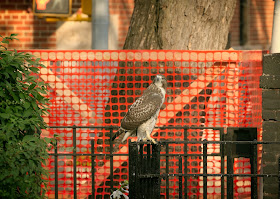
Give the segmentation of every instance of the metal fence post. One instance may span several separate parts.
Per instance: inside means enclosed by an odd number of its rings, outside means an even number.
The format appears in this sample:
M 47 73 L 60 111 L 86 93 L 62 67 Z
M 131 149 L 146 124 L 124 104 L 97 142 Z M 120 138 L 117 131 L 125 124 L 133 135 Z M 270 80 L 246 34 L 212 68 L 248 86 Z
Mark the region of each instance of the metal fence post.
M 280 198 L 280 156 L 278 159 L 278 198 Z
M 179 198 L 183 198 L 182 189 L 182 158 L 183 157 L 179 156 Z
M 112 140 L 113 134 L 113 129 L 111 128 L 109 129 L 110 133 L 110 139 L 109 137 L 110 146 L 110 189 L 113 190 L 113 144 Z
M 77 199 L 77 174 L 76 176 L 77 172 L 76 157 L 77 156 L 76 151 L 77 153 L 76 144 L 76 132 L 77 128 L 74 124 L 73 126 L 73 162 L 74 160 L 73 167 L 73 176 L 74 174 L 73 178 L 74 182 L 73 181 L 74 185 L 74 188 L 73 186 L 74 192 L 74 199 Z
M 129 139 L 129 197 L 132 198 L 136 198 L 137 190 L 137 177 L 139 176 L 136 176 L 138 171 L 137 170 L 138 157 L 137 156 L 138 154 L 137 145 L 136 143 L 132 143 Z
M 55 199 L 58 199 L 58 160 L 57 147 L 57 143 L 54 147 L 55 153 L 54 152 L 55 166 Z
M 221 159 L 221 199 L 224 199 L 225 196 L 224 191 L 225 193 L 224 189 L 225 185 L 224 179 L 225 169 L 225 158 L 224 160 L 225 152 L 225 148 L 224 143 L 220 143 L 220 147 Z M 224 130 L 222 127 L 220 130 L 220 139 L 221 141 L 225 141 Z
M 253 143 L 251 145 L 251 152 L 253 152 L 250 158 L 251 170 L 251 174 L 257 174 L 257 164 L 258 166 L 257 158 L 258 154 L 257 156 L 257 144 Z M 253 199 L 257 199 L 258 197 L 258 186 L 257 177 L 253 176 L 252 178 L 251 176 L 251 198 Z M 254 140 L 255 143 L 258 140 Z
M 188 139 L 188 129 L 186 128 L 184 128 L 184 142 L 185 140 L 184 145 L 184 174 L 187 174 L 188 172 L 188 145 L 187 143 Z M 188 197 L 188 188 L 187 190 L 188 184 L 187 185 L 188 181 L 188 177 L 186 175 L 184 178 L 184 195 L 185 199 L 189 198 Z
M 95 197 L 95 175 L 94 177 L 95 173 L 95 168 L 93 167 L 95 167 L 94 163 L 95 165 L 95 160 L 94 149 L 95 145 L 94 147 L 94 141 L 92 138 L 91 143 L 91 167 L 92 183 L 92 194 L 90 199 L 94 199 Z
M 160 199 L 160 145 L 158 144 L 152 145 L 152 153 L 151 150 L 151 144 L 147 144 L 147 152 L 145 155 L 142 150 L 144 149 L 143 144 L 140 144 L 139 152 L 137 143 L 129 141 L 129 197 L 135 199 L 145 198 Z
M 160 152 L 161 148 L 160 144 L 154 144 L 156 145 L 152 145 L 152 163 L 151 167 L 153 171 L 158 177 L 154 178 L 152 182 L 153 186 L 153 192 L 152 197 L 155 199 L 159 199 L 160 197 L 160 186 L 161 182 L 160 177 Z
M 169 172 L 169 145 L 167 142 L 166 147 L 166 173 L 167 175 L 165 181 L 166 179 L 166 199 L 169 199 L 169 174 L 168 176 Z
M 145 163 L 146 173 L 144 174 L 153 174 L 153 171 L 151 159 L 151 145 L 149 144 L 145 145 L 147 146 L 147 154 Z M 147 178 L 146 181 L 146 188 L 147 192 L 151 197 L 152 195 L 153 189 L 152 178 Z
M 207 141 L 205 138 L 203 141 L 203 199 L 207 199 Z
M 232 155 L 232 145 L 234 144 L 230 143 L 227 143 L 227 149 L 228 153 L 227 160 L 227 175 L 228 173 L 227 180 L 227 198 L 229 199 L 233 199 L 234 192 L 233 185 L 233 177 L 232 175 L 233 173 L 234 159 Z

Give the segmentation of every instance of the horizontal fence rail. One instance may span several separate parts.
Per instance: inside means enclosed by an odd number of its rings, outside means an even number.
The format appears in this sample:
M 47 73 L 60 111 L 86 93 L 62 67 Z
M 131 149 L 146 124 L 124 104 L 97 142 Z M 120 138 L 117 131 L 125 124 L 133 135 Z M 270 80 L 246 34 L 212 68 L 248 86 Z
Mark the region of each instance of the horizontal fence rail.
M 264 145 L 279 145 L 280 142 L 270 141 L 259 141 L 255 140 L 249 141 L 225 140 L 226 133 L 230 132 L 231 128 L 209 127 L 178 127 L 165 126 L 167 127 L 156 127 L 162 130 L 166 129 L 173 130 L 179 129 L 184 131 L 185 137 L 190 130 L 219 130 L 221 140 L 217 141 L 209 141 L 205 139 L 198 141 L 187 140 L 187 136 L 184 140 L 173 141 L 163 140 L 158 141 L 158 158 L 153 158 L 148 160 L 150 165 L 160 165 L 160 173 L 139 173 L 138 178 L 145 179 L 157 178 L 161 180 L 159 186 L 160 192 L 156 192 L 147 185 L 147 189 L 153 191 L 152 196 L 158 193 L 168 198 L 173 197 L 176 195 L 180 198 L 189 198 L 190 194 L 189 187 L 192 182 L 200 178 L 203 184 L 202 189 L 203 198 L 207 198 L 208 188 L 207 183 L 211 177 L 220 177 L 220 197 L 234 198 L 234 178 L 244 178 L 249 177 L 251 180 L 251 198 L 258 198 L 260 179 L 266 177 L 274 177 L 280 179 L 280 166 L 277 173 L 262 174 L 260 168 L 262 166 L 257 164 L 257 156 L 261 155 L 258 151 L 258 147 Z M 69 156 L 73 158 L 73 178 L 69 178 L 73 181 L 73 198 L 79 198 L 77 192 L 77 178 L 78 173 L 77 157 L 90 157 L 91 165 L 86 167 L 90 168 L 91 188 L 91 192 L 87 198 L 98 198 L 98 187 L 104 186 L 96 183 L 96 171 L 99 166 L 96 161 L 98 157 L 107 157 L 109 160 L 109 176 L 105 181 L 110 183 L 105 187 L 107 191 L 116 189 L 119 186 L 115 184 L 115 180 L 117 169 L 114 165 L 114 157 L 128 157 L 131 152 L 121 154 L 113 153 L 113 147 L 114 143 L 108 138 L 110 146 L 110 151 L 103 153 L 97 152 L 95 136 L 90 141 L 90 153 L 77 152 L 77 129 L 105 129 L 109 135 L 109 138 L 113 137 L 113 131 L 119 128 L 116 126 L 75 126 L 53 126 L 49 129 L 65 128 L 72 129 L 72 136 L 73 146 L 71 151 L 65 152 L 58 151 L 59 143 L 49 155 L 54 158 L 54 198 L 59 198 L 59 156 Z M 241 155 L 231 150 L 233 145 L 248 145 L 252 148 L 253 152 L 250 158 L 250 173 L 234 173 L 234 159 Z M 136 155 L 140 155 L 141 159 L 151 157 L 151 153 L 149 147 L 152 143 L 143 142 L 130 142 L 130 144 L 135 143 Z M 206 159 L 210 157 L 220 157 L 220 173 L 214 173 L 208 172 L 210 162 Z M 188 170 L 190 167 L 189 162 L 192 157 L 199 157 L 202 164 L 202 171 L 198 170 L 197 173 Z M 170 146 L 174 145 L 183 145 L 184 150 L 177 153 L 170 153 Z M 170 193 L 170 184 L 175 182 L 178 186 L 178 190 L 175 195 Z M 192 153 L 189 149 L 191 145 L 201 146 L 200 153 Z M 219 145 L 220 149 L 218 153 L 209 152 L 209 148 L 214 145 Z M 248 128 L 248 133 L 255 128 Z M 129 165 L 133 163 L 129 159 Z M 235 132 L 239 128 L 234 128 Z M 130 187 L 132 190 L 137 188 Z M 155 164 L 154 160 L 159 162 Z M 149 181 L 150 185 L 154 184 Z M 165 192 L 161 191 L 165 188 Z M 243 131 L 246 128 L 241 128 Z M 170 164 L 174 162 L 177 164 Z M 131 198 L 138 198 L 133 196 Z

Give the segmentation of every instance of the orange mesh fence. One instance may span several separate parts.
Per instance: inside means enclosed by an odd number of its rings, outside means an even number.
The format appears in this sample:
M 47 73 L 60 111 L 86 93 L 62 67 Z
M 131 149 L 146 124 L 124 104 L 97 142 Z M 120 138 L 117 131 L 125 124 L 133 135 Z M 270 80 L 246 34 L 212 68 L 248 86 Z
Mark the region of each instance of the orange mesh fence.
M 167 96 L 164 109 L 160 112 L 157 126 L 161 127 L 168 125 L 177 126 L 232 127 L 257 127 L 259 132 L 258 139 L 261 140 L 261 90 L 259 86 L 259 77 L 262 72 L 262 51 L 135 51 L 68 51 L 34 50 L 29 52 L 42 59 L 42 63 L 47 67 L 40 70 L 40 77 L 50 84 L 48 96 L 51 102 L 50 113 L 45 119 L 49 126 L 89 126 L 118 125 L 129 107 L 135 100 L 152 81 L 153 76 L 159 73 L 165 75 L 168 81 Z M 90 153 L 90 140 L 95 139 L 95 154 L 109 154 L 109 134 L 107 129 L 77 129 L 77 153 Z M 60 198 L 73 198 L 73 156 L 59 156 L 58 181 Z M 111 192 L 109 184 L 110 165 L 108 157 L 95 156 L 95 189 L 96 198 L 108 198 Z M 87 198 L 91 193 L 91 162 L 90 157 L 81 156 L 77 158 L 77 188 L 78 198 Z M 72 128 L 57 128 L 44 131 L 45 135 L 59 134 L 61 138 L 58 149 L 60 153 L 71 153 L 73 147 L 72 134 Z M 114 188 L 120 187 L 118 183 L 128 179 L 128 156 L 114 156 Z M 220 141 L 220 135 L 216 130 L 189 130 L 187 136 L 187 140 L 203 140 Z M 184 140 L 184 130 L 165 130 L 155 129 L 152 136 L 158 140 Z M 202 178 L 189 177 L 187 185 L 188 195 L 194 197 L 202 195 Z M 235 196 L 250 195 L 250 178 L 235 178 Z M 208 177 L 208 195 L 218 196 L 221 192 L 220 177 Z M 202 173 L 202 157 L 190 156 L 188 162 L 189 173 Z M 248 159 L 238 157 L 235 161 L 235 173 L 248 173 L 250 163 Z M 209 173 L 221 173 L 221 159 L 217 157 L 208 157 Z M 48 167 L 51 173 L 48 194 L 49 198 L 54 196 L 54 159 L 50 157 Z M 178 190 L 177 179 L 170 179 L 170 198 L 178 198 Z M 188 146 L 188 153 L 201 153 L 201 144 L 193 144 Z M 169 153 L 185 153 L 182 145 L 170 145 Z M 220 150 L 219 145 L 212 144 L 208 149 L 209 153 L 216 153 Z M 170 158 L 170 169 L 176 170 L 177 158 Z M 128 145 L 119 145 L 119 153 L 128 153 Z M 162 168 L 164 168 L 164 163 L 162 159 Z M 162 187 L 166 186 L 162 181 Z

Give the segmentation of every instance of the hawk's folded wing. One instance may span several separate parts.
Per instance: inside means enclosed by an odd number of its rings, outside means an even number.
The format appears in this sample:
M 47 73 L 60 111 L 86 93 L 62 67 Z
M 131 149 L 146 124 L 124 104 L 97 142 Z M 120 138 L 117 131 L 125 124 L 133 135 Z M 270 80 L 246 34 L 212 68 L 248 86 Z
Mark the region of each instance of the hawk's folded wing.
M 160 109 L 163 100 L 161 95 L 158 93 L 146 93 L 136 100 L 129 109 L 127 113 L 123 119 L 121 123 L 121 127 L 128 130 L 132 130 L 135 129 L 144 122 L 146 121 L 156 114 L 156 112 Z

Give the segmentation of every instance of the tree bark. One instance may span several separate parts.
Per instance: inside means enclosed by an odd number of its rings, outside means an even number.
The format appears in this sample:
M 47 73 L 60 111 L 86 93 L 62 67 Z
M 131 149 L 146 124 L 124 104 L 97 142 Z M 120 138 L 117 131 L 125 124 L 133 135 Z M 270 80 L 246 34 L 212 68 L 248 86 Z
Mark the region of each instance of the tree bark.
M 128 33 L 123 49 L 160 49 L 183 50 L 221 50 L 226 47 L 230 23 L 235 10 L 236 0 L 135 0 L 135 5 Z

